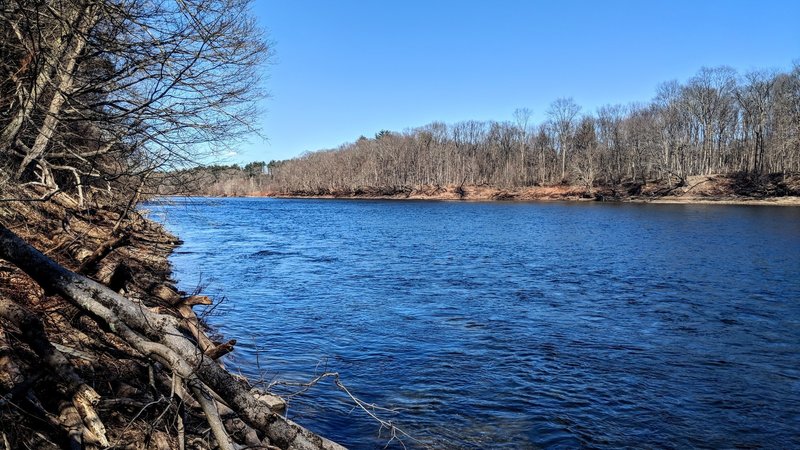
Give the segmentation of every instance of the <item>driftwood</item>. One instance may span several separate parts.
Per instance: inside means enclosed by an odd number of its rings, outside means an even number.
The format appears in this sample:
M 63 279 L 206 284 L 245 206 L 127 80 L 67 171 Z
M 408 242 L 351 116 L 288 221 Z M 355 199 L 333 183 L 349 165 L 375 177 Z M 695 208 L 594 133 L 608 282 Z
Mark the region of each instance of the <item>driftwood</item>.
M 213 303 L 211 299 L 207 296 L 203 295 L 193 295 L 188 297 L 182 298 L 179 303 L 181 305 L 189 306 L 189 307 L 197 305 L 212 305 Z
M 99 262 L 117 248 L 130 244 L 130 235 L 127 233 L 122 233 L 121 235 L 112 237 L 104 242 L 81 263 L 77 270 L 78 273 L 87 274 L 95 272 Z
M 179 303 L 181 299 L 181 297 L 179 293 L 171 287 L 164 284 L 160 284 L 151 290 L 151 294 L 163 301 L 167 304 L 172 305 Z
M 176 317 L 156 313 L 92 280 L 64 268 L 25 242 L 8 229 L 0 225 L 0 257 L 17 266 L 47 291 L 57 293 L 78 307 L 104 322 L 109 329 L 136 350 L 168 367 L 195 393 L 195 397 L 201 404 L 210 397 L 206 397 L 206 390 L 219 396 L 249 426 L 264 433 L 270 445 L 285 449 L 311 450 L 316 449 L 343 449 L 340 445 L 319 436 L 273 411 L 251 393 L 248 386 L 209 357 L 191 340 L 185 337 L 180 330 L 181 321 Z M 224 432 L 224 426 L 220 432 L 217 409 L 209 407 L 206 415 L 219 445 L 224 446 L 230 442 L 228 436 L 216 434 Z
M 237 342 L 235 339 L 232 339 L 227 342 L 223 343 L 205 351 L 206 356 L 212 359 L 216 360 L 229 353 L 233 351 L 234 347 Z
M 210 351 L 215 347 L 215 344 L 202 332 L 200 323 L 196 315 L 190 306 L 182 304 L 176 308 L 176 310 L 179 316 L 185 319 L 185 324 L 190 333 L 195 340 L 200 350 L 207 354 Z
M 233 351 L 237 341 L 232 339 L 224 343 L 216 343 L 210 340 L 202 330 L 202 327 L 198 318 L 190 305 L 197 304 L 210 305 L 211 301 L 205 296 L 193 296 L 188 299 L 198 298 L 207 299 L 207 304 L 205 301 L 196 303 L 184 302 L 180 303 L 175 309 L 180 317 L 185 320 L 184 324 L 196 342 L 197 346 L 210 358 L 216 360 Z

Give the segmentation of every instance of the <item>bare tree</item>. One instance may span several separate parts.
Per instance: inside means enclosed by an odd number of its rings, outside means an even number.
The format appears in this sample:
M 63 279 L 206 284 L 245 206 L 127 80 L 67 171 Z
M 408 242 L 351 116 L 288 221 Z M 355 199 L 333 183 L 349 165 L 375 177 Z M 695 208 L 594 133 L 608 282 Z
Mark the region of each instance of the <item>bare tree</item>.
M 598 142 L 596 130 L 596 121 L 591 115 L 585 115 L 579 122 L 575 135 L 576 169 L 582 182 L 590 194 L 593 194 L 593 188 L 595 180 L 598 174 Z
M 258 79 L 267 51 L 266 41 L 247 12 L 248 0 L 180 0 L 164 2 L 129 1 L 61 0 L 34 3 L 18 0 L 9 0 L 0 17 L 6 32 L 3 52 L 13 57 L 3 68 L 2 78 L 13 97 L 4 103 L 6 119 L 0 119 L 0 152 L 6 154 L 16 179 L 60 189 L 70 178 L 82 202 L 83 192 L 99 183 L 105 190 L 114 181 L 119 195 L 132 196 L 141 179 L 154 171 L 183 166 L 202 160 L 209 152 L 233 143 L 246 132 L 253 131 L 255 101 L 263 95 Z
M 514 111 L 514 120 L 520 134 L 519 141 L 519 150 L 520 154 L 519 167 L 519 183 L 523 185 L 528 185 L 528 176 L 526 154 L 528 153 L 529 137 L 530 130 L 529 130 L 532 112 L 529 108 L 519 108 Z
M 720 167 L 722 146 L 726 137 L 726 131 L 730 131 L 729 124 L 733 117 L 733 98 L 735 83 L 735 71 L 728 67 L 709 68 L 703 67 L 696 76 L 691 79 L 685 89 L 689 108 L 697 122 L 697 137 L 699 141 L 699 156 L 696 160 L 699 172 L 706 174 L 718 171 Z
M 575 120 L 581 109 L 572 98 L 559 98 L 552 103 L 547 112 L 553 127 L 557 135 L 558 151 L 561 158 L 561 180 L 566 180 L 567 164 L 567 155 L 570 150 L 572 134 L 575 126 Z
M 738 103 L 743 112 L 743 125 L 745 132 L 745 142 L 749 141 L 752 133 L 753 149 L 746 163 L 746 168 L 754 173 L 762 173 L 764 169 L 765 147 L 765 134 L 771 113 L 772 103 L 771 99 L 776 74 L 762 71 L 757 71 L 745 74 L 743 82 L 735 92 Z
M 621 125 L 624 118 L 624 107 L 619 105 L 601 107 L 597 114 L 597 119 L 598 139 L 604 151 L 605 161 L 603 172 L 610 183 L 615 185 L 620 184 L 623 177 L 624 169 L 624 149 Z

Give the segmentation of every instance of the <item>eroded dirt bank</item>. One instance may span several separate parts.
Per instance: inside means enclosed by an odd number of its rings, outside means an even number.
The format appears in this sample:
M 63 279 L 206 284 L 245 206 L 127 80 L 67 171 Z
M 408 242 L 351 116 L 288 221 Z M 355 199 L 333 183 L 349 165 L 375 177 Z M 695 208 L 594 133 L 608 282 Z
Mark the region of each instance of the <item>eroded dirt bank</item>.
M 336 449 L 341 447 L 281 417 L 285 402 L 222 368 L 223 356 L 235 348 L 235 341 L 213 340 L 191 307 L 212 302 L 208 297 L 177 291 L 167 258 L 179 241 L 160 226 L 135 214 L 114 232 L 120 214 L 99 208 L 80 207 L 69 196 L 57 194 L 46 202 L 0 202 L 0 240 L 3 250 L 0 267 L 0 447 L 10 448 L 230 449 L 234 448 L 293 449 Z M 166 351 L 174 339 L 190 344 L 201 363 L 189 364 L 194 356 Z M 147 321 L 164 323 L 179 335 L 159 337 Z M 50 259 L 69 270 L 47 282 L 51 274 L 36 273 L 50 267 Z M 39 250 L 26 257 L 18 237 Z M 107 309 L 92 305 L 94 301 L 119 301 Z M 78 286 L 74 291 L 61 287 L 74 277 Z M 15 192 L 14 199 L 37 193 Z M 110 309 L 111 318 L 103 316 Z
M 520 188 L 506 188 L 487 186 L 439 186 L 360 188 L 345 190 L 330 190 L 322 192 L 295 191 L 291 192 L 268 191 L 250 195 L 281 198 L 331 198 L 421 200 L 514 201 L 594 201 L 703 204 L 732 204 L 800 206 L 800 175 L 786 177 L 778 176 L 768 177 L 757 183 L 745 178 L 725 175 L 691 176 L 683 183 L 670 186 L 663 182 L 643 183 L 629 183 L 613 187 L 594 187 L 562 185 L 552 186 L 536 186 Z

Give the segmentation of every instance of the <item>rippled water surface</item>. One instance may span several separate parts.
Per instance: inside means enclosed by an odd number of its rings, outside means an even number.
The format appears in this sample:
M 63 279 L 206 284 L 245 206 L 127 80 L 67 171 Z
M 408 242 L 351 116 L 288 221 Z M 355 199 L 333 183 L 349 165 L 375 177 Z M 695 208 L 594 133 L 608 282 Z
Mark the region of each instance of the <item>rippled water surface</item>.
M 572 203 L 490 203 L 241 199 L 174 199 L 146 207 L 186 242 L 171 257 L 181 289 L 192 291 L 199 285 L 225 300 L 208 319 L 224 336 L 240 340 L 231 363 L 250 376 L 266 381 L 307 380 L 326 370 L 336 372 L 357 398 L 398 412 L 376 411 L 420 441 L 404 440 L 409 447 L 461 448 L 800 447 L 800 208 Z M 353 448 L 382 448 L 390 437 L 328 380 L 290 400 L 289 416 L 320 433 Z

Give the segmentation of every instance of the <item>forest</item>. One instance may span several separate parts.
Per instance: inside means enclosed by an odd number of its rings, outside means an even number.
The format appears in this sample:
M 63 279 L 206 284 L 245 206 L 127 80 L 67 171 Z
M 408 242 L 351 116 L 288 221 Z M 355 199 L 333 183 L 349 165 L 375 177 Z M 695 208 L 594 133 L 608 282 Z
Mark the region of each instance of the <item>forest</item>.
M 532 110 L 525 108 L 514 110 L 512 121 L 468 121 L 452 124 L 437 122 L 400 132 L 383 130 L 371 138 L 363 137 L 334 149 L 311 152 L 290 160 L 270 162 L 267 173 L 271 192 L 296 195 L 355 194 L 362 192 L 390 193 L 427 186 L 491 186 L 505 188 L 556 185 L 581 186 L 590 192 L 597 187 L 619 186 L 624 183 L 643 184 L 654 181 L 681 187 L 691 175 L 743 174 L 756 182 L 767 174 L 787 175 L 800 171 L 800 63 L 788 71 L 759 70 L 740 74 L 728 67 L 702 68 L 686 82 L 671 81 L 658 85 L 654 99 L 645 103 L 603 106 L 596 111 L 585 111 L 571 98 L 558 98 L 546 108 L 546 121 L 534 124 Z

